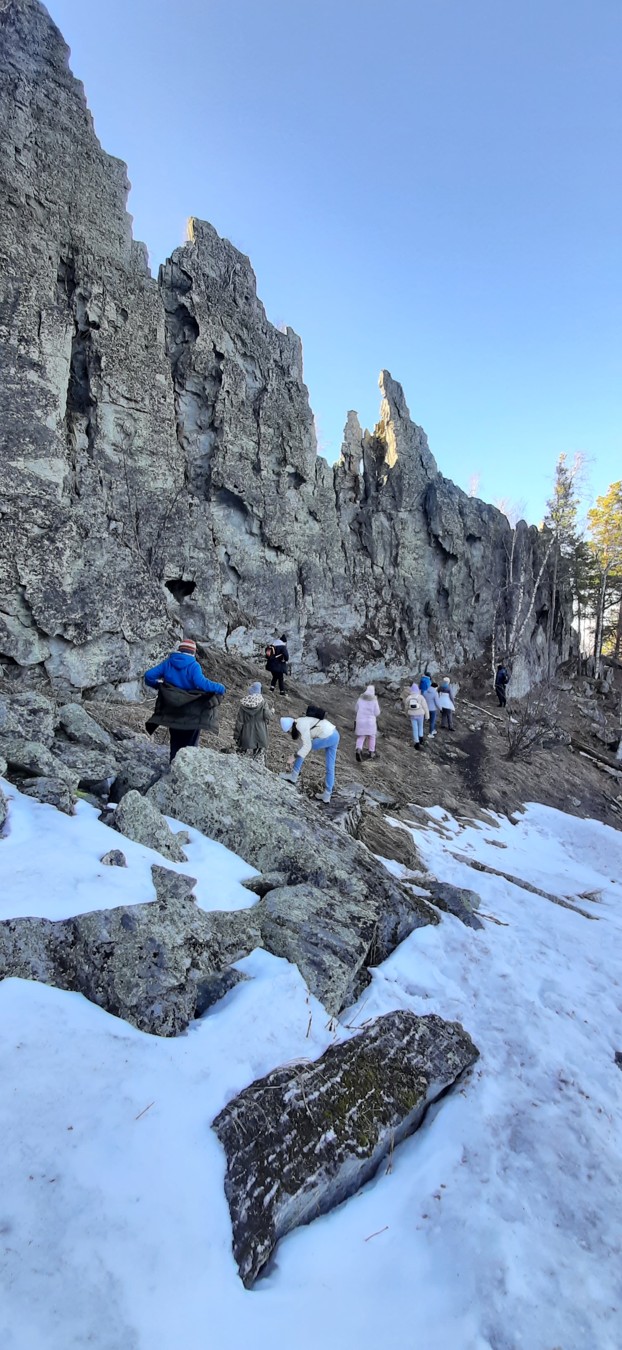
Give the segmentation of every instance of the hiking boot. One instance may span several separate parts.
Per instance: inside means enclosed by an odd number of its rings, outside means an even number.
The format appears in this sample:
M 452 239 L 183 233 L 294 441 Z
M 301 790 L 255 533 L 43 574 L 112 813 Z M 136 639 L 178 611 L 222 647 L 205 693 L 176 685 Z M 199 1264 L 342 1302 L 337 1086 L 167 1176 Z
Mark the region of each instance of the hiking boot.
M 317 798 L 324 804 L 329 804 L 331 800 L 332 795 L 330 791 L 326 790 Z
M 374 760 L 378 757 L 375 751 L 370 751 L 369 754 L 369 758 L 370 760 Z
M 298 783 L 298 775 L 291 771 L 289 772 L 281 772 L 279 775 L 280 778 L 287 782 L 294 784 Z

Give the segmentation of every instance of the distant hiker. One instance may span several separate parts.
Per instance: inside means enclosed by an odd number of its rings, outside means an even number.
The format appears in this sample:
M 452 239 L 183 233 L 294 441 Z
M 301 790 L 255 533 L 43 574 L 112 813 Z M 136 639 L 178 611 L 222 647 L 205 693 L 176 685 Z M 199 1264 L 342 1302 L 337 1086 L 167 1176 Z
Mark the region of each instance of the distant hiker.
M 288 760 L 288 771 L 279 775 L 288 782 L 297 783 L 304 761 L 311 750 L 325 750 L 325 787 L 320 799 L 326 804 L 330 803 L 335 777 L 335 763 L 340 737 L 336 727 L 327 719 L 324 709 L 309 705 L 304 716 L 294 719 L 290 717 L 281 717 L 280 722 L 282 730 L 290 735 L 294 741 L 300 741 L 297 753 Z
M 424 722 L 429 719 L 429 712 L 427 703 L 420 691 L 419 685 L 414 681 L 405 697 L 406 710 L 410 718 L 414 746 L 418 749 L 423 748 Z
M 427 704 L 429 712 L 429 738 L 436 737 L 436 723 L 438 712 L 441 711 L 441 706 L 438 689 L 437 685 L 431 681 L 430 677 L 422 677 L 420 684 L 421 692 Z
M 361 763 L 364 744 L 367 738 L 369 749 L 369 755 L 371 759 L 375 758 L 376 751 L 377 719 L 380 715 L 380 708 L 373 685 L 369 685 L 356 703 L 356 721 L 355 725 L 356 745 L 356 759 Z
M 234 738 L 238 751 L 251 756 L 257 760 L 264 760 L 268 742 L 268 725 L 273 714 L 264 700 L 261 683 L 257 681 L 249 686 L 247 694 L 240 701 L 234 732 Z
M 199 745 L 200 730 L 217 730 L 218 701 L 226 692 L 225 686 L 206 678 L 196 657 L 196 643 L 190 639 L 184 639 L 173 653 L 158 665 L 146 671 L 144 677 L 146 685 L 159 690 L 154 711 L 145 726 L 150 735 L 158 725 L 169 728 L 171 763 L 180 748 Z
M 275 639 L 265 648 L 266 668 L 272 675 L 271 691 L 273 691 L 278 683 L 280 696 L 285 694 L 284 683 L 284 676 L 287 672 L 290 658 L 287 646 L 287 635 L 283 633 L 279 639 Z
M 508 672 L 503 663 L 499 663 L 496 671 L 495 680 L 495 689 L 500 707 L 505 707 L 507 702 L 506 692 L 510 677 Z
M 445 728 L 453 732 L 453 713 L 455 710 L 455 706 L 451 696 L 450 681 L 446 676 L 441 682 L 438 693 L 441 711 L 441 729 Z

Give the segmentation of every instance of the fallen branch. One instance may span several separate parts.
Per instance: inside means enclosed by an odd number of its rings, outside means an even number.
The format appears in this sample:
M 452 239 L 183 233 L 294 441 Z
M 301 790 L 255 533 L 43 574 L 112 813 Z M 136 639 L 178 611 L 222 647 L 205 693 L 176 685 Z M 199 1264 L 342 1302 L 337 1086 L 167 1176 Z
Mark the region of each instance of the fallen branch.
M 592 921 L 598 921 L 598 916 L 592 915 L 570 901 L 543 890 L 521 879 L 458 853 L 452 852 L 451 856 L 458 861 L 464 863 L 475 870 L 495 876 L 505 880 L 521 889 L 544 898 L 557 905 L 563 907 Z
M 384 1227 L 369 1235 L 363 1240 L 366 1242 L 388 1230 L 389 1225 L 385 1225 Z
M 500 926 L 510 926 L 508 922 L 502 921 L 496 917 L 490 914 L 488 914 L 478 909 L 476 912 L 477 917 L 484 918 L 489 920 Z
M 138 1120 L 156 1103 L 153 1101 L 140 1112 L 135 1118 L 135 1120 Z
M 498 714 L 496 714 L 485 708 L 471 703 L 466 700 L 461 700 L 464 704 L 466 706 L 473 709 L 478 712 L 482 712 L 497 721 L 503 725 L 504 719 Z

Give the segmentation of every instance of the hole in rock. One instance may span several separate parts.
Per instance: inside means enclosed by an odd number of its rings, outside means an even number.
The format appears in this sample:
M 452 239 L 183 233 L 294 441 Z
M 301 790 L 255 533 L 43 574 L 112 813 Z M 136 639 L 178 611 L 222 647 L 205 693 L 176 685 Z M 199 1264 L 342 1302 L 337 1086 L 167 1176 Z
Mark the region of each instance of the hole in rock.
M 173 596 L 176 601 L 180 603 L 194 592 L 196 588 L 196 582 L 182 578 L 175 578 L 165 581 L 166 587 Z

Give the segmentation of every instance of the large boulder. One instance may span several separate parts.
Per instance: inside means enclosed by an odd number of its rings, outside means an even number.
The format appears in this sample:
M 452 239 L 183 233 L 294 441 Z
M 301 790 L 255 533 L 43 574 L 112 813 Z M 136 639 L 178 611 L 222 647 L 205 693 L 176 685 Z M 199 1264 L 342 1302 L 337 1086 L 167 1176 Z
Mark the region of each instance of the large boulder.
M 20 790 L 23 794 L 33 798 L 42 804 L 52 806 L 68 815 L 74 815 L 74 795 L 66 780 L 55 777 L 39 776 L 34 778 L 27 778 L 20 781 Z
M 60 708 L 58 717 L 59 723 L 69 740 L 95 750 L 106 750 L 110 748 L 112 741 L 111 737 L 79 703 L 67 703 Z
M 49 747 L 53 739 L 55 717 L 54 706 L 46 697 L 33 691 L 26 691 L 18 694 L 0 694 L 0 751 L 8 761 L 18 751 L 22 742 L 36 742 Z
M 16 741 L 6 755 L 12 774 L 34 777 L 45 777 L 57 779 L 65 783 L 72 790 L 78 786 L 79 774 L 67 765 L 47 748 L 43 743 L 35 741 Z
M 77 775 L 79 788 L 87 791 L 102 792 L 116 776 L 118 765 L 110 748 L 95 749 L 75 743 L 54 741 L 53 751 L 57 758 Z
M 324 1214 L 348 1198 L 373 1176 L 383 1158 L 420 1125 L 428 1105 L 442 1095 L 478 1057 L 477 1048 L 459 1023 L 449 1023 L 436 1016 L 420 1017 L 404 1010 L 378 1017 L 361 1034 L 328 1050 L 317 1062 L 304 1061 L 278 1069 L 254 1083 L 228 1103 L 212 1124 L 226 1151 L 227 1166 L 225 1188 L 232 1220 L 234 1253 L 243 1283 L 250 1288 L 267 1264 L 279 1239 L 296 1227 Z
M 148 740 L 146 736 L 137 735 L 115 741 L 114 750 L 119 766 L 118 772 L 111 786 L 109 797 L 110 802 L 119 802 L 128 792 L 135 790 L 143 794 L 167 771 L 169 762 L 169 752 L 167 747 Z
M 413 929 L 438 920 L 434 910 L 422 899 L 396 882 L 364 846 L 326 820 L 320 807 L 295 792 L 290 785 L 251 760 L 207 750 L 180 750 L 168 774 L 149 790 L 148 799 L 164 813 L 175 816 L 231 849 L 263 874 L 277 873 L 286 878 L 287 886 L 268 893 L 261 907 L 267 934 L 266 945 L 300 964 L 300 968 L 312 992 L 333 1011 L 337 1011 L 353 999 L 368 980 L 367 966 L 381 962 Z
M 145 1032 L 174 1037 L 235 983 L 239 974 L 228 974 L 230 965 L 263 941 L 253 910 L 208 914 L 197 906 L 192 895 L 193 879 L 153 868 L 158 899 L 154 902 L 93 912 L 56 922 L 38 918 L 22 918 L 0 922 L 0 979 L 10 976 L 41 981 L 62 989 L 75 991 Z
M 114 828 L 127 837 L 154 850 L 175 863 L 187 861 L 184 851 L 167 822 L 151 801 L 144 797 L 135 789 L 125 795 L 115 811 L 112 823 Z

